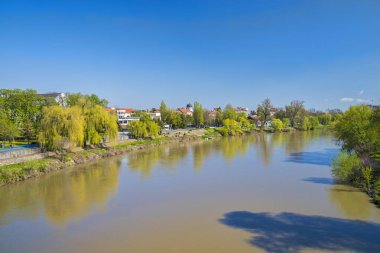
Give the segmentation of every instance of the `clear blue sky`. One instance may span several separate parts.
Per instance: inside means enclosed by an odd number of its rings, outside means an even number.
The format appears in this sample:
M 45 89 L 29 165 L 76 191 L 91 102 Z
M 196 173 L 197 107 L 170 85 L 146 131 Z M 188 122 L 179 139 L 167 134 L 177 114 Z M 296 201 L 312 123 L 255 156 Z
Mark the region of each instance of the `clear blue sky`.
M 345 108 L 349 105 L 371 100 L 376 104 L 380 103 L 380 1 L 352 0 L 302 0 L 296 1 L 210 0 L 164 1 L 92 0 L 32 1 L 0 0 L 0 88 L 33 88 L 40 92 L 59 91 L 94 93 L 109 100 L 111 105 L 147 108 L 158 106 L 162 98 L 170 107 L 178 107 L 197 100 L 206 107 L 223 106 L 227 103 L 254 108 L 266 97 L 270 97 L 274 105 L 281 106 L 294 99 L 304 100 L 308 108 Z

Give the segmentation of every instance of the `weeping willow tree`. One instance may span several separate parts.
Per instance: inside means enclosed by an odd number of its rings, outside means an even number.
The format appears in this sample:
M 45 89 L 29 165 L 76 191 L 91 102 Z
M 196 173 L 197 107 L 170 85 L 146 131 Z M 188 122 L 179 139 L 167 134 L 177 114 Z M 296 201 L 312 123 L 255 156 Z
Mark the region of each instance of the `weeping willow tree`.
M 77 107 L 64 108 L 59 106 L 53 106 L 49 107 L 45 107 L 43 110 L 43 116 L 41 122 L 41 131 L 39 135 L 39 141 L 44 149 L 52 151 L 59 150 L 66 148 L 72 149 L 71 148 L 83 145 L 84 135 L 84 124 L 85 126 L 84 118 L 81 113 L 81 109 Z
M 118 132 L 117 121 L 116 116 L 111 114 L 105 110 L 102 106 L 97 105 L 93 105 L 84 109 L 85 121 L 85 128 L 84 132 L 86 144 L 95 145 L 107 140 L 112 142 L 116 140 Z

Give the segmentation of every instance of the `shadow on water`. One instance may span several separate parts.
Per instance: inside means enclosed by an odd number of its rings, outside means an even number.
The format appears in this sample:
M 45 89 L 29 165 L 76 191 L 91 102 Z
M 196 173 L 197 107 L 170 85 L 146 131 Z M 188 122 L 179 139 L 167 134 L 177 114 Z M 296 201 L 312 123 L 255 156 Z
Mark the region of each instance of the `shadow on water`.
M 334 184 L 334 180 L 331 178 L 315 177 L 311 177 L 303 179 L 302 180 L 302 181 L 314 183 L 319 184 L 332 185 Z
M 287 157 L 286 162 L 290 162 L 304 164 L 309 164 L 326 166 L 330 166 L 331 163 L 338 153 L 340 149 L 324 149 L 323 151 L 311 152 L 302 152 L 290 153 L 288 159 Z
M 253 238 L 249 240 L 249 244 L 263 249 L 268 252 L 299 252 L 304 249 L 327 250 L 333 251 L 344 250 L 359 252 L 380 252 L 380 241 L 378 237 L 380 233 L 380 224 L 361 221 L 319 216 L 311 216 L 285 212 L 274 215 L 267 213 L 255 213 L 244 211 L 234 211 L 226 214 L 220 221 L 221 223 L 231 227 L 247 231 L 253 234 Z

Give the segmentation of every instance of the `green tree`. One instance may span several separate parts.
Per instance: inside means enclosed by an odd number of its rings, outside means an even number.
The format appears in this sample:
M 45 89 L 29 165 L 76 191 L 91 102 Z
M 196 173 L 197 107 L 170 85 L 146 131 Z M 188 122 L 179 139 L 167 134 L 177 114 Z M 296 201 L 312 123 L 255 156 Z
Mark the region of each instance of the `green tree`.
M 283 130 L 285 127 L 284 123 L 279 119 L 275 118 L 273 119 L 272 119 L 271 123 L 271 127 L 276 131 L 283 131 Z
M 136 138 L 144 138 L 148 136 L 146 123 L 145 122 L 137 121 L 133 121 L 129 123 L 127 127 L 128 131 Z
M 323 125 L 329 125 L 331 123 L 332 119 L 332 115 L 327 113 L 325 113 L 318 116 L 319 119 L 319 122 Z
M 147 121 L 146 123 L 147 135 L 150 136 L 154 137 L 158 137 L 158 136 L 160 132 L 160 130 L 161 130 L 159 125 L 153 121 Z
M 167 108 L 166 103 L 163 101 L 162 101 L 160 106 L 161 118 L 162 122 L 166 123 L 170 123 L 169 122 L 170 111 Z
M 335 178 L 343 182 L 353 182 L 355 179 L 357 175 L 358 171 L 360 167 L 360 160 L 356 154 L 354 153 L 351 154 L 346 152 L 341 152 L 333 162 L 332 164 L 333 170 L 332 168 L 332 173 Z
M 45 107 L 43 110 L 43 116 L 41 122 L 41 131 L 39 135 L 39 141 L 44 149 L 52 151 L 59 150 L 66 148 L 71 148 L 77 146 L 82 146 L 84 138 L 84 120 L 83 116 L 79 107 L 66 108 L 59 106 L 53 106 L 51 107 Z
M 91 144 L 95 144 L 95 145 L 100 143 L 104 140 L 115 141 L 117 137 L 118 132 L 117 121 L 116 116 L 109 113 L 103 107 L 99 105 L 95 105 L 95 106 L 85 109 L 84 115 L 85 121 L 85 137 L 86 143 Z
M 223 112 L 223 119 L 228 119 L 235 120 L 237 119 L 237 115 L 235 110 L 231 104 L 227 104 Z
M 364 105 L 358 106 L 351 106 L 342 116 L 336 123 L 334 128 L 337 139 L 342 142 L 342 146 L 344 149 L 349 151 L 356 150 L 359 154 L 370 153 L 373 148 L 373 145 L 376 138 L 372 138 L 373 136 L 373 131 L 369 131 L 371 126 L 372 115 L 372 111 L 369 107 Z
M 197 102 L 194 102 L 194 109 L 193 113 L 194 123 L 197 128 L 198 128 L 204 125 L 204 111 L 201 104 Z
M 300 115 L 304 110 L 304 102 L 302 101 L 295 100 L 291 102 L 290 105 L 285 106 L 285 112 L 286 116 L 290 119 L 290 123 L 291 127 L 293 127 L 295 126 L 297 117 L 301 117 L 301 115 Z
M 269 98 L 267 98 L 258 106 L 257 110 L 257 114 L 259 118 L 261 124 L 261 128 L 263 129 L 268 121 L 271 119 L 271 115 L 270 111 L 273 107 Z

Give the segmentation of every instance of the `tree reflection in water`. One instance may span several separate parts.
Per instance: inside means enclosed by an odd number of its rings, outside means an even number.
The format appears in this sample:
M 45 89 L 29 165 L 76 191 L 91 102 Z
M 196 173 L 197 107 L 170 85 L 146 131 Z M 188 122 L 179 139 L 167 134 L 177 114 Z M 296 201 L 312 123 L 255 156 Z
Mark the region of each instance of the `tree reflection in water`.
M 108 200 L 117 190 L 119 179 L 120 160 L 112 159 L 113 160 L 102 161 L 88 165 L 71 170 L 70 173 L 55 173 L 33 180 L 33 179 L 14 185 L 3 186 L 0 190 L 0 217 L 5 217 L 5 223 L 11 222 L 12 218 L 6 216 L 13 208 L 19 212 L 17 217 L 36 218 L 43 212 L 48 221 L 56 225 L 62 225 L 69 221 L 80 218 L 86 215 L 95 207 L 100 208 L 104 208 Z

